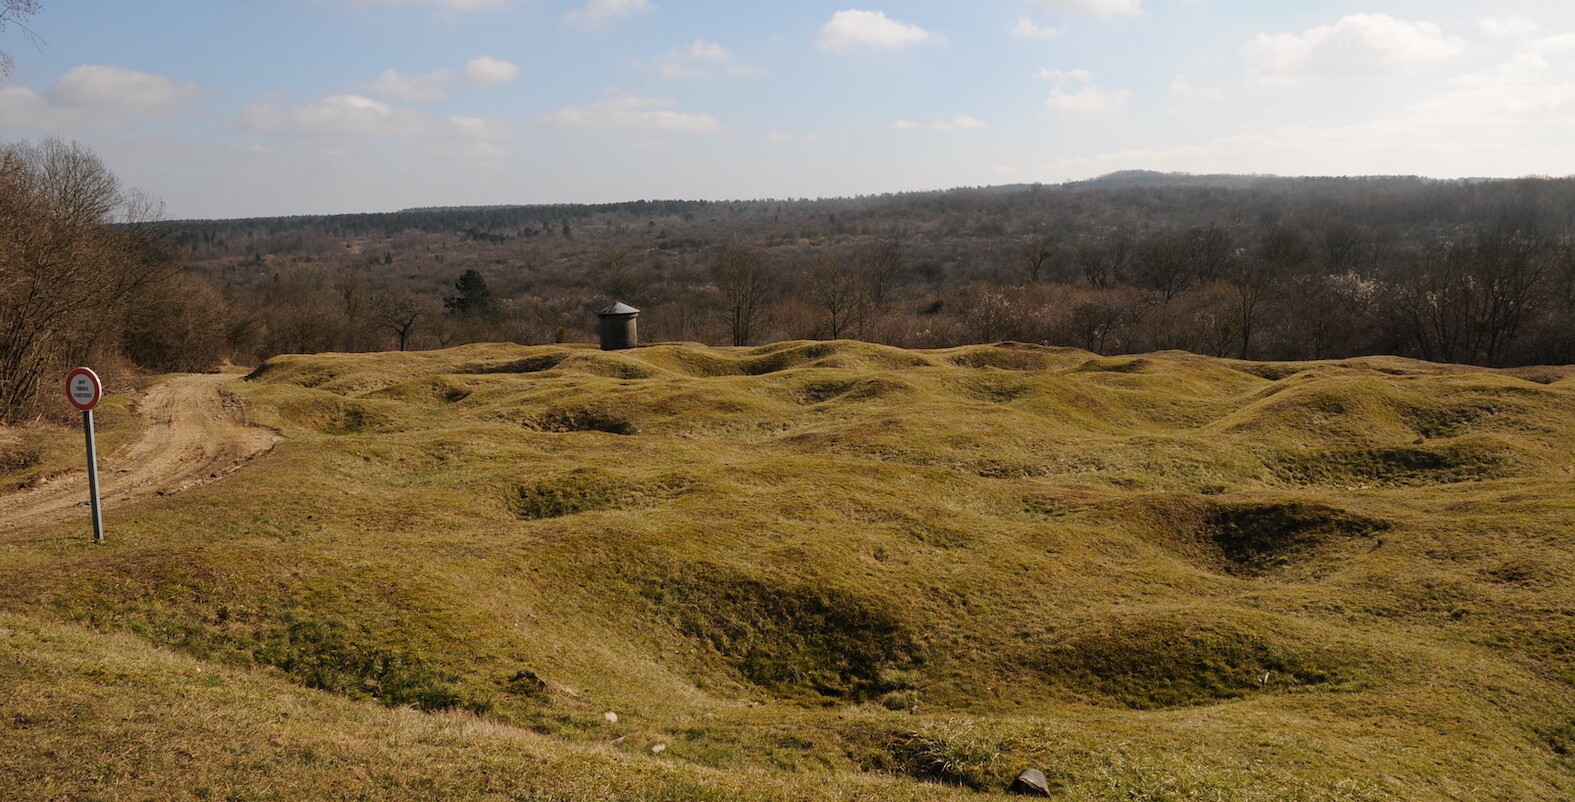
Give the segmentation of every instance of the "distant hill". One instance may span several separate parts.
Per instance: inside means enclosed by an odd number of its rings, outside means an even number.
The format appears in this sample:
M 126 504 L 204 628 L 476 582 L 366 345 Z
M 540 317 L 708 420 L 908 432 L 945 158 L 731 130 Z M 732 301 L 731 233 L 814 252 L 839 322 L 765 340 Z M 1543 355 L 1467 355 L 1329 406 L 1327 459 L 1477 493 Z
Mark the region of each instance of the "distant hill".
M 1145 170 L 1123 170 L 1085 180 L 1067 182 L 1061 185 L 1065 189 L 1087 189 L 1141 187 L 1209 187 L 1236 189 L 1244 189 L 1259 186 L 1268 181 L 1281 180 L 1279 176 L 1267 174 L 1212 174 L 1200 175 L 1177 172 L 1164 172 Z
M 1336 186 L 1340 185 L 1363 186 L 1385 185 L 1418 188 L 1434 186 L 1482 183 L 1493 179 L 1470 178 L 1466 179 L 1438 179 L 1408 175 L 1312 176 L 1283 176 L 1272 174 L 1198 174 L 1141 170 L 1124 170 L 1081 181 L 1062 183 L 1059 188 L 1070 190 L 1157 187 L 1189 187 L 1239 189 L 1267 188 L 1292 189 L 1296 187 L 1313 185 Z

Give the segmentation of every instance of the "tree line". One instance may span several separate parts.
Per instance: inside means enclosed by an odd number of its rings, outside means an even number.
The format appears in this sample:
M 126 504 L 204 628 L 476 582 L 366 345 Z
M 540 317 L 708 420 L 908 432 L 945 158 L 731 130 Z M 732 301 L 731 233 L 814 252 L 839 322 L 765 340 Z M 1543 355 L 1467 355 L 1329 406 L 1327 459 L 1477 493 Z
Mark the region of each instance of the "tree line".
M 530 343 L 593 340 L 596 310 L 616 299 L 640 307 L 643 338 L 737 346 L 791 338 L 857 338 L 916 348 L 1008 339 L 1078 347 L 1105 354 L 1173 349 L 1254 360 L 1319 359 L 1378 353 L 1488 365 L 1571 362 L 1575 355 L 1574 180 L 1436 181 L 1411 177 L 1324 179 L 1126 173 L 1075 185 L 1001 187 L 824 200 L 695 201 L 413 210 L 393 214 L 179 223 L 190 270 L 219 285 L 240 309 L 227 345 L 242 361 L 287 351 L 438 347 L 482 339 Z
M 419 209 L 385 214 L 159 222 L 153 205 L 124 190 L 93 154 L 74 144 L 47 140 L 3 148 L 0 167 L 0 420 L 15 421 L 46 410 L 48 378 L 75 363 L 120 364 L 158 371 L 205 369 L 225 359 L 248 364 L 278 353 L 433 348 L 475 341 L 586 342 L 595 338 L 595 311 L 617 299 L 641 308 L 642 340 L 744 345 L 799 338 L 855 338 L 914 348 L 1009 340 L 1073 346 L 1104 354 L 1168 350 L 1263 360 L 1319 359 L 1381 353 L 1495 366 L 1575 362 L 1575 179 L 1436 181 L 1412 177 L 1303 179 L 1125 173 L 1062 187 L 1030 185 L 818 200 L 640 201 L 618 204 Z

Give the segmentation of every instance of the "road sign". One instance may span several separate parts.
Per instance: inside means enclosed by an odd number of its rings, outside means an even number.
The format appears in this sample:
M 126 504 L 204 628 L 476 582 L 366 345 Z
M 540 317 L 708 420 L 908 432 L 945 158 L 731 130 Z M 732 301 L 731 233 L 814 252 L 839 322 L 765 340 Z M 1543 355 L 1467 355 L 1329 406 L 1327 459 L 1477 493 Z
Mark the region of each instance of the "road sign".
M 78 409 L 85 412 L 93 409 L 100 400 L 102 393 L 101 383 L 94 371 L 85 367 L 79 367 L 69 373 L 67 379 L 67 392 L 70 402 Z
M 79 367 L 69 372 L 66 383 L 69 402 L 83 413 L 89 480 L 91 511 L 95 543 L 103 543 L 103 532 L 99 485 L 96 462 L 96 451 L 92 410 L 103 396 L 101 383 L 95 372 L 85 367 Z

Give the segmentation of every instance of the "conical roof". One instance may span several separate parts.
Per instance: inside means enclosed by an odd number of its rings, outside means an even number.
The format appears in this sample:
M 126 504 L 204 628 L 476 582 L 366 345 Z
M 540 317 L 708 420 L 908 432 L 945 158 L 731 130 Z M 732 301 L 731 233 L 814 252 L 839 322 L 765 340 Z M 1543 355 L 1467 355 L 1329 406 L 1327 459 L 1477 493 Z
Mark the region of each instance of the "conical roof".
M 629 315 L 637 314 L 640 310 L 621 302 L 615 302 L 615 303 L 599 311 L 597 315 L 606 316 Z

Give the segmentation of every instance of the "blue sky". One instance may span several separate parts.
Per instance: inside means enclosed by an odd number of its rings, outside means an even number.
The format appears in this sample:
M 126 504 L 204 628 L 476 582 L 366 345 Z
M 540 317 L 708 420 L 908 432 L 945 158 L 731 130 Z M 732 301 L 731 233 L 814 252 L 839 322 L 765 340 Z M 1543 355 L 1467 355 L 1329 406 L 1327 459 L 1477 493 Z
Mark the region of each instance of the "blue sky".
M 15 59 L 14 73 L 0 88 L 0 139 L 13 142 L 52 134 L 85 142 L 128 184 L 163 200 L 168 217 L 227 217 L 395 210 L 409 206 L 834 196 L 1085 178 L 1121 169 L 1302 175 L 1415 174 L 1439 177 L 1575 174 L 1575 5 L 1564 0 L 1480 2 L 1258 2 L 1215 0 L 1041 0 L 776 2 L 689 0 L 103 0 L 42 0 L 43 11 L 24 21 L 37 43 L 9 24 L 0 43 Z

